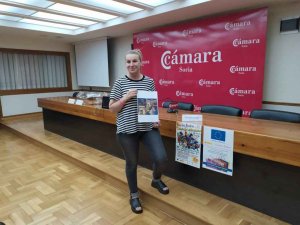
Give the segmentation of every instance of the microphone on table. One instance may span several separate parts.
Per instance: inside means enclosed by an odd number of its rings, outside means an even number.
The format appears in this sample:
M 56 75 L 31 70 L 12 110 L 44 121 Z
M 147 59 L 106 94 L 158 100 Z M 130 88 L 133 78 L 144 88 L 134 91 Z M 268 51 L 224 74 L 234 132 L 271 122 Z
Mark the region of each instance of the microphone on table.
M 178 103 L 172 102 L 174 103 L 170 103 L 167 111 L 169 113 L 174 113 L 178 112 L 177 107 L 178 109 Z

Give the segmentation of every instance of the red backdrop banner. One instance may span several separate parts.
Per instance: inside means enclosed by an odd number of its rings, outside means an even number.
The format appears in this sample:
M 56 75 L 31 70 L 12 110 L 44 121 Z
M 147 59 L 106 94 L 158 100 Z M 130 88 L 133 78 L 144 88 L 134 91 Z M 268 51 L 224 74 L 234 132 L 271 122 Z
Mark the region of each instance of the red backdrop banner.
M 235 106 L 243 109 L 246 116 L 249 115 L 252 109 L 262 107 L 262 100 L 266 39 L 267 17 L 267 9 L 263 8 L 219 17 L 204 19 L 165 27 L 153 30 L 147 32 L 135 33 L 133 39 L 134 48 L 140 48 L 143 54 L 143 62 L 142 73 L 154 78 L 159 97 L 159 104 L 169 100 L 193 103 L 198 111 L 203 104 L 219 104 Z

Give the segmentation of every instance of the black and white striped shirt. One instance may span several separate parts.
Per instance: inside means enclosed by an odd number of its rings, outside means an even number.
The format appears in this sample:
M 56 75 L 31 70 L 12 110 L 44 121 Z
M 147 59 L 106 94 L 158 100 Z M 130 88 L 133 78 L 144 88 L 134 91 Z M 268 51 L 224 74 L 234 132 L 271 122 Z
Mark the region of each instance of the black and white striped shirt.
M 153 127 L 153 123 L 138 123 L 137 102 L 137 97 L 134 97 L 126 102 L 125 106 L 121 110 L 117 115 L 117 133 L 123 133 L 130 134 L 134 133 L 138 131 L 150 131 Z M 116 80 L 110 94 L 110 98 L 117 101 L 123 97 L 130 89 L 134 89 L 146 91 L 155 91 L 155 87 L 154 82 L 150 77 L 144 76 L 139 80 L 133 80 L 125 75 L 117 80 Z

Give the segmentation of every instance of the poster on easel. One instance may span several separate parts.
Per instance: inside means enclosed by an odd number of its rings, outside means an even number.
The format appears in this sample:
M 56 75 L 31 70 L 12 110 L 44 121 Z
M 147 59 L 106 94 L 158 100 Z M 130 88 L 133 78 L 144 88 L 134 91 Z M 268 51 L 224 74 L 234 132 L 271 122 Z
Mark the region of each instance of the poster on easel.
M 203 158 L 202 167 L 211 170 L 228 175 L 233 176 L 233 151 L 234 135 L 234 131 L 232 130 L 206 126 L 204 126 L 203 133 Z
M 201 116 L 201 121 L 189 121 L 189 116 L 184 116 L 183 114 L 183 121 L 177 121 L 176 126 L 176 150 L 175 161 L 192 166 L 200 169 L 201 149 L 201 132 L 202 122 L 202 118 Z

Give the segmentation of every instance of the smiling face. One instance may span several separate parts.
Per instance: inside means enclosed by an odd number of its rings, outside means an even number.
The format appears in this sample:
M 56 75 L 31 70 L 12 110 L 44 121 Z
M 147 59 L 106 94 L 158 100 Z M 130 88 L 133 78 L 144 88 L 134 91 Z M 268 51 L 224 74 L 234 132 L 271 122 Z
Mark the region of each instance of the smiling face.
M 128 71 L 128 75 L 132 78 L 136 78 L 136 79 L 140 77 L 141 61 L 141 60 L 138 54 L 135 54 L 131 53 L 126 55 L 126 67 Z

